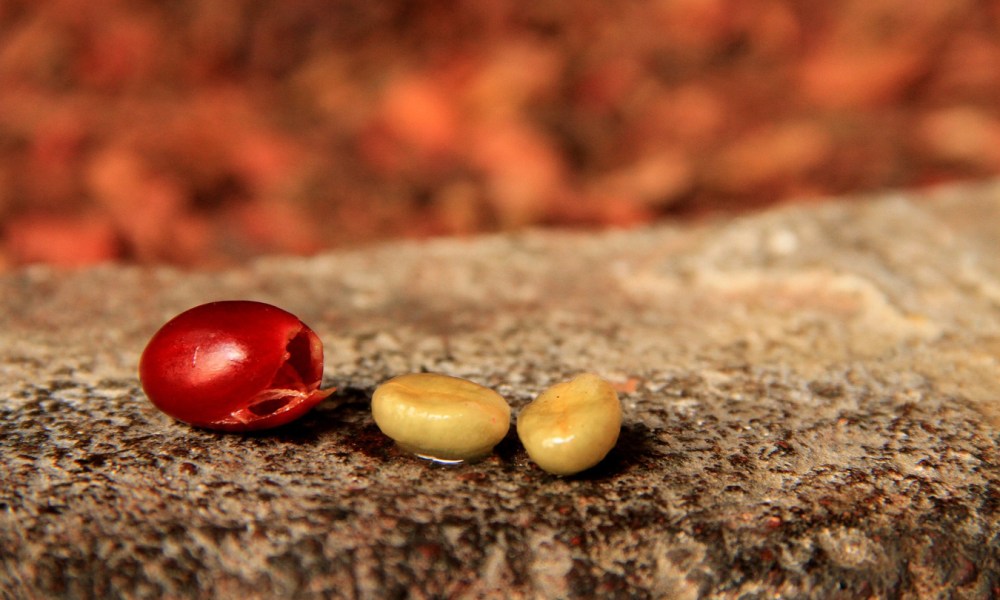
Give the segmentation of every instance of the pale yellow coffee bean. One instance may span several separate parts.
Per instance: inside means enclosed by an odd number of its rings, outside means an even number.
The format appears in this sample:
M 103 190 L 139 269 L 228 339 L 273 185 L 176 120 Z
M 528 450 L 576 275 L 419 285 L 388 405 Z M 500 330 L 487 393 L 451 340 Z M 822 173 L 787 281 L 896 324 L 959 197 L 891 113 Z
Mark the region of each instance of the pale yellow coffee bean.
M 394 440 L 401 448 L 425 458 L 450 462 L 469 460 L 485 456 L 507 435 L 510 425 L 510 408 L 506 400 L 493 390 L 464 379 L 431 373 L 415 373 L 396 377 L 380 385 L 372 396 L 372 411 L 374 419 L 381 431 Z
M 612 385 L 595 374 L 585 373 L 569 381 L 553 385 L 520 411 L 517 421 L 517 433 L 530 458 L 543 469 L 556 475 L 571 475 L 597 465 L 616 444 L 620 432 L 622 416 L 621 405 L 616 392 Z

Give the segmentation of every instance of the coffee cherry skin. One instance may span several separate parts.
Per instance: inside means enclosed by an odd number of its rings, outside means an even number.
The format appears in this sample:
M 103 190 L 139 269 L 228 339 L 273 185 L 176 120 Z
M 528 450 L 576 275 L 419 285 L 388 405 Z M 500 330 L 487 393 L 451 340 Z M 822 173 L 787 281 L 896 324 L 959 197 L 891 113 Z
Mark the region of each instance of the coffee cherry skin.
M 208 303 L 189 309 L 170 320 L 151 338 L 140 359 L 139 374 L 143 390 L 154 405 L 169 416 L 200 428 L 237 432 L 267 429 L 286 424 L 302 416 L 335 390 L 319 390 L 323 369 L 323 348 L 319 337 L 294 315 L 272 305 L 253 301 L 232 300 Z

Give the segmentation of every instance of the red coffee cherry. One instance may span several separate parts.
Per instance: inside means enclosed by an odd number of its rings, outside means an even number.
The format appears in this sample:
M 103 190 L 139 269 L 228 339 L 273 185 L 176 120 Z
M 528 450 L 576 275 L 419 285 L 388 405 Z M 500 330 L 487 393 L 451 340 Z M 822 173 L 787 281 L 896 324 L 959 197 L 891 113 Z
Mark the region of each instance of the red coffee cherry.
M 277 427 L 299 418 L 335 390 L 320 391 L 323 367 L 322 343 L 316 334 L 295 316 L 272 305 L 250 301 L 222 301 L 197 306 L 182 313 L 168 322 L 151 338 L 140 359 L 139 374 L 143 389 L 154 405 L 168 415 L 197 427 L 228 431 L 249 431 Z

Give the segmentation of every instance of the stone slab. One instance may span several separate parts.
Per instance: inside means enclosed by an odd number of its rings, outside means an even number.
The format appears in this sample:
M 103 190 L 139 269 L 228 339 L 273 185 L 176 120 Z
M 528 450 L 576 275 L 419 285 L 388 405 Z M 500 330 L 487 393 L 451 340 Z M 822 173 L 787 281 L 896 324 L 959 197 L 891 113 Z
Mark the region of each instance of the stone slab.
M 802 598 L 923 597 L 983 598 L 1000 595 L 1000 361 L 1000 183 L 990 183 L 811 205 L 692 226 L 588 234 L 547 231 L 468 239 L 398 243 L 304 259 L 267 259 L 235 271 L 199 272 L 114 266 L 73 273 L 33 267 L 0 277 L 0 589 L 4 598 L 72 597 L 373 598 L 498 597 Z M 326 382 L 340 391 L 303 420 L 273 432 L 244 435 L 204 432 L 170 420 L 145 401 L 134 371 L 143 345 L 160 324 L 189 306 L 226 297 L 270 301 L 299 315 L 326 341 Z M 618 446 L 600 467 L 572 479 L 549 476 L 531 464 L 512 433 L 487 460 L 447 467 L 401 454 L 373 425 L 367 403 L 375 384 L 393 375 L 422 370 L 444 372 L 495 387 L 517 410 L 548 385 L 584 370 L 600 372 L 621 390 L 626 420 Z

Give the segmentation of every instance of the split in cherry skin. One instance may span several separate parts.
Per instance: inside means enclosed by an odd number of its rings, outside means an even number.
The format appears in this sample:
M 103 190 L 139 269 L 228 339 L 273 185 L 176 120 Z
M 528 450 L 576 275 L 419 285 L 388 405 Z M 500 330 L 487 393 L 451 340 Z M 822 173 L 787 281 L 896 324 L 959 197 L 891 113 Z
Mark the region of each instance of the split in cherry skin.
M 251 301 L 231 300 L 208 303 L 189 309 L 170 320 L 151 338 L 140 359 L 139 374 L 143 390 L 154 405 L 169 416 L 197 427 L 224 431 L 243 432 L 274 428 L 299 418 L 332 393 L 334 389 L 320 390 L 323 368 L 323 348 L 319 337 L 295 315 L 269 304 Z

